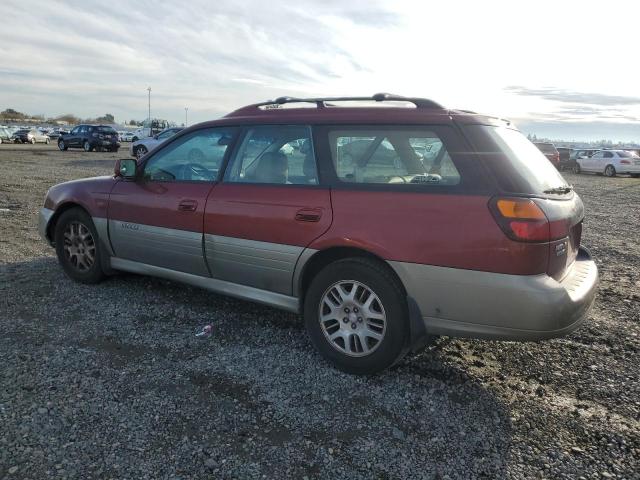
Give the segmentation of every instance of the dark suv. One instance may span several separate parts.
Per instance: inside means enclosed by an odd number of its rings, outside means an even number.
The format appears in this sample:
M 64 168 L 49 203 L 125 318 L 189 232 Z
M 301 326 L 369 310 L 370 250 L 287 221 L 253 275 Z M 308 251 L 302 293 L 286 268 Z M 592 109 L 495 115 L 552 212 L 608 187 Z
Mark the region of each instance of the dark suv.
M 188 127 L 139 159 L 117 160 L 113 176 L 79 180 L 57 185 L 48 190 L 40 217 L 40 234 L 55 248 L 62 267 L 69 277 L 83 283 L 96 283 L 115 270 L 161 277 L 302 314 L 312 342 L 327 360 L 350 373 L 372 373 L 396 363 L 409 349 L 416 349 L 437 335 L 509 340 L 537 340 L 566 335 L 580 325 L 594 299 L 598 277 L 596 265 L 581 244 L 584 209 L 580 198 L 539 150 L 506 120 L 444 108 L 431 100 L 378 94 L 373 97 L 301 99 L 283 98 L 242 108 L 219 119 Z M 389 108 L 374 105 L 383 101 Z
M 68 134 L 61 135 L 58 140 L 58 146 L 60 150 L 65 151 L 69 148 L 83 148 L 86 152 L 107 150 L 108 151 L 117 152 L 120 146 L 117 133 L 112 127 L 103 125 L 78 125 L 71 130 Z

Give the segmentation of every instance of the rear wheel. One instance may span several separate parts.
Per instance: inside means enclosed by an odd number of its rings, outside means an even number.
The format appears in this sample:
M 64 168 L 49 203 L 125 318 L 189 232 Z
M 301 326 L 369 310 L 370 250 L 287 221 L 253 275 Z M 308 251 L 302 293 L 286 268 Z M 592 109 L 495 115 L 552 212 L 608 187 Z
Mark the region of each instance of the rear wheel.
M 55 240 L 57 257 L 66 274 L 75 281 L 90 284 L 97 283 L 105 277 L 100 264 L 100 245 L 98 235 L 90 216 L 83 210 L 79 208 L 73 208 L 64 212 L 56 222 L 55 233 Z
M 338 261 L 328 265 L 313 279 L 305 297 L 304 308 L 304 317 L 307 330 L 313 344 L 323 357 L 339 369 L 353 374 L 373 374 L 391 366 L 402 357 L 408 337 L 406 300 L 399 283 L 384 266 L 377 262 L 366 259 L 352 258 Z
M 83 144 L 83 148 L 85 152 L 89 152 L 93 149 L 92 148 L 89 142 L 85 140 L 85 142 Z
M 607 165 L 604 171 L 604 175 L 608 177 L 615 177 L 616 175 L 616 171 L 613 165 Z

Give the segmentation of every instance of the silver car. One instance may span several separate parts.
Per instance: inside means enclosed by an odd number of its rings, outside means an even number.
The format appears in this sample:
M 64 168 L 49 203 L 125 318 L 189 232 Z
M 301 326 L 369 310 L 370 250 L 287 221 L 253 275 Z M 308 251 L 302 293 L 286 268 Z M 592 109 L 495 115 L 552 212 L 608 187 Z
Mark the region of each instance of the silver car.
M 129 148 L 130 155 L 137 158 L 140 158 L 150 151 L 182 130 L 182 128 L 174 127 L 166 129 L 151 137 L 143 138 L 132 143 Z

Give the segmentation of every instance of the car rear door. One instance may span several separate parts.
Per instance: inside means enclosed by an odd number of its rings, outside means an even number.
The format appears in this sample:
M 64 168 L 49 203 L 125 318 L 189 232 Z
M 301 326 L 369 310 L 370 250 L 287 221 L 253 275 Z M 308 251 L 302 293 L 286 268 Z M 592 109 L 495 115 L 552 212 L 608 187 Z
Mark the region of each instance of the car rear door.
M 122 180 L 117 183 L 111 193 L 109 205 L 109 235 L 116 257 L 145 264 L 202 276 L 210 276 L 203 253 L 203 219 L 207 198 L 219 176 L 219 166 L 237 130 L 233 128 L 203 128 L 177 138 L 163 145 L 150 155 L 140 167 L 141 173 L 132 181 Z
M 238 284 L 291 296 L 293 276 L 297 262 L 305 248 L 329 228 L 332 218 L 329 187 L 319 184 L 310 126 L 257 126 L 246 128 L 226 169 L 223 181 L 211 191 L 206 207 L 204 223 L 204 241 L 207 260 L 213 277 Z

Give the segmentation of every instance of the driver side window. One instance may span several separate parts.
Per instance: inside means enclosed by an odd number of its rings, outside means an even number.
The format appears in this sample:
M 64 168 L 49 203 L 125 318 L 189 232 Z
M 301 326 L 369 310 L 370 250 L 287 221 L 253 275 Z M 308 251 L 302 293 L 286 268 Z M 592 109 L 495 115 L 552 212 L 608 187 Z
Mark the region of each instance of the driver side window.
M 209 128 L 196 131 L 164 146 L 159 148 L 144 165 L 143 179 L 147 181 L 199 181 L 208 182 L 217 180 L 220 167 L 227 149 L 236 135 L 236 128 L 222 127 L 220 128 Z

